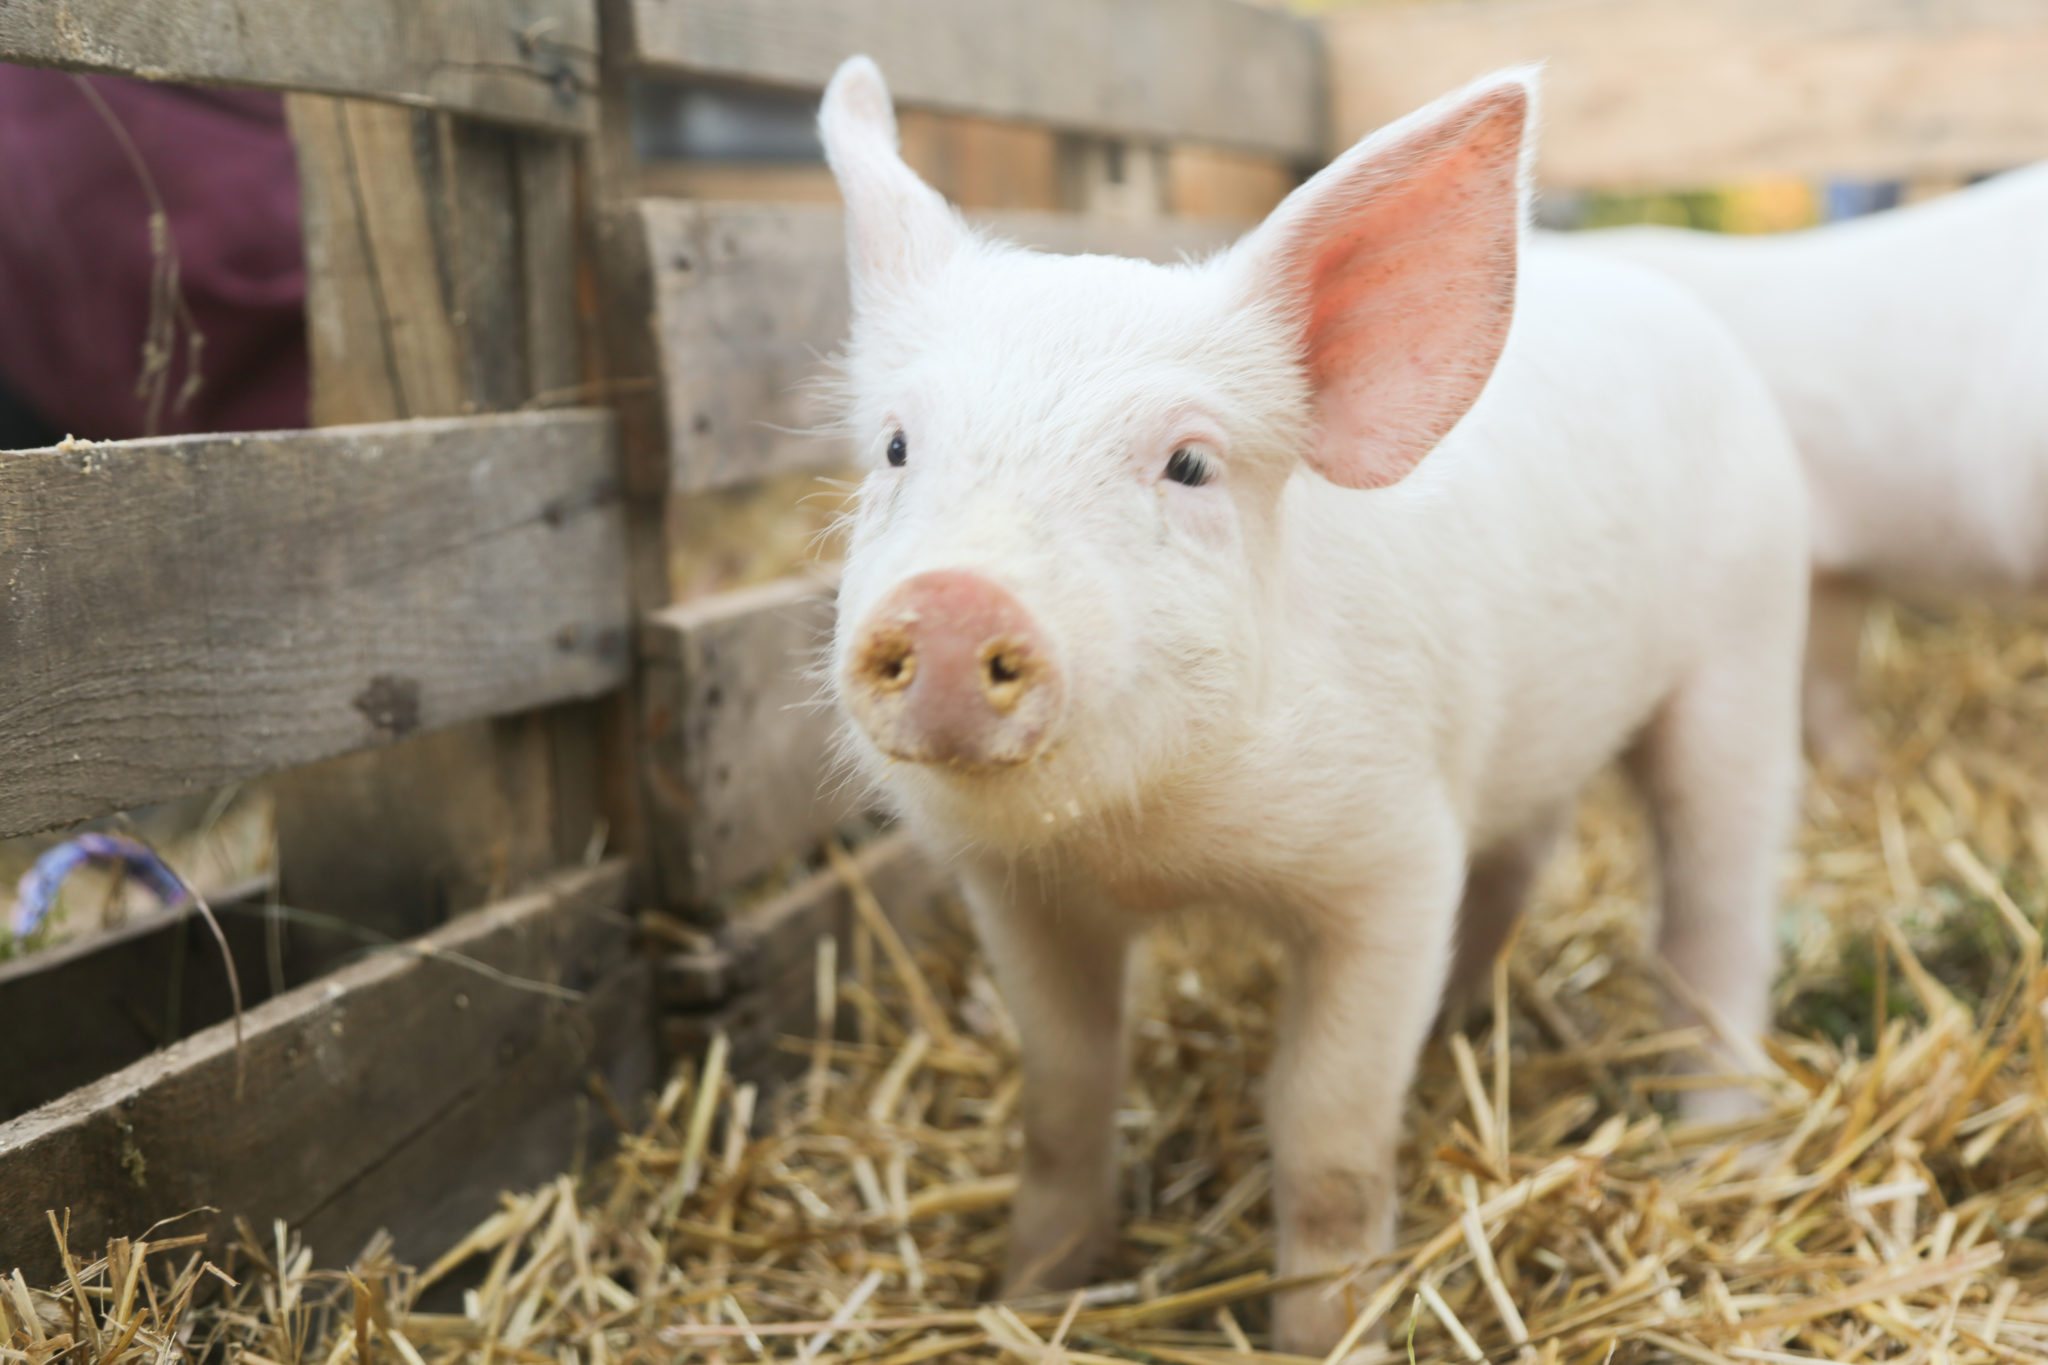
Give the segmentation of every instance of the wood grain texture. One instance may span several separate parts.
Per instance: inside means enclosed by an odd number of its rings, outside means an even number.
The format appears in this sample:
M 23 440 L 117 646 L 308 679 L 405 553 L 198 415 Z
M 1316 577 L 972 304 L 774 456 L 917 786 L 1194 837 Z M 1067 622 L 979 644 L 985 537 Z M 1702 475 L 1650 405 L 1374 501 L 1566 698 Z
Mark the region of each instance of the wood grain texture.
M 1545 61 L 1541 178 L 1560 187 L 1689 188 L 1773 176 L 1894 178 L 2003 169 L 2048 156 L 2048 103 L 2037 97 L 2048 65 L 2048 9 L 2034 0 L 1805 0 L 1446 0 L 1394 0 L 1333 12 L 1324 19 L 1332 69 L 1333 133 L 1339 146 L 1482 73 L 1517 62 Z
M 906 163 L 953 204 L 967 210 L 1071 211 L 1081 207 L 1063 197 L 1062 145 L 1089 141 L 1039 126 L 905 108 L 898 115 L 901 151 Z M 630 180 L 635 197 L 660 197 L 784 204 L 796 203 L 839 204 L 837 185 L 824 162 L 751 162 L 649 158 L 636 163 Z
M 296 94 L 285 101 L 299 172 L 307 269 L 307 314 L 314 425 L 332 425 L 464 413 L 462 353 L 446 273 L 437 268 L 438 245 L 428 201 L 440 191 L 426 162 L 439 149 L 433 118 L 365 101 Z
M 0 1068 L 0 1120 L 12 1118 L 131 1063 L 159 1047 L 229 1017 L 233 1000 L 217 945 L 197 912 L 153 909 L 119 926 L 0 964 L 0 1017 L 24 1022 L 11 1037 L 7 1067 Z M 232 949 L 246 1003 L 254 1005 L 270 995 L 265 924 L 261 916 L 268 887 L 254 887 L 248 893 L 217 896 L 211 901 Z M 360 941 L 327 930 L 282 925 L 278 945 L 287 982 L 302 982 L 337 952 L 360 946 Z
M 435 223 L 436 250 L 429 258 L 448 278 L 452 315 L 463 343 L 465 401 L 473 411 L 510 411 L 523 405 L 536 390 L 528 380 L 528 302 L 526 286 L 535 265 L 524 252 L 523 197 L 516 170 L 523 134 L 472 120 L 440 116 L 435 119 L 438 193 L 426 201 Z M 573 257 L 565 251 L 546 273 L 560 283 L 572 279 Z M 547 207 L 566 217 L 572 205 L 559 201 Z
M 31 832 L 458 722 L 601 693 L 625 676 L 624 552 L 610 421 L 602 412 L 574 411 L 281 434 L 171 438 L 20 452 L 0 457 L 0 659 L 0 739 L 10 758 L 0 790 L 0 836 Z
M 839 720 L 812 671 L 832 628 L 833 578 L 802 573 L 781 581 L 699 599 L 652 614 L 641 625 L 643 733 L 647 749 L 647 787 L 657 865 L 666 902 L 703 911 L 716 897 L 791 856 L 808 853 L 832 827 L 856 811 L 858 793 L 834 778 L 827 752 Z
M 1053 211 L 1077 207 L 1062 200 L 1060 181 L 1060 135 L 1044 127 L 906 108 L 898 117 L 900 150 L 906 163 L 950 202 L 966 210 L 1000 210 Z
M 758 203 L 839 205 L 840 199 L 835 180 L 824 163 L 719 162 L 653 159 L 637 164 L 628 186 L 633 197 Z
M 520 323 L 525 347 L 527 401 L 543 407 L 563 406 L 584 381 L 582 324 L 577 295 L 579 204 L 576 143 L 566 138 L 521 136 L 513 147 L 517 187 L 521 282 L 525 311 Z
M 813 433 L 830 419 L 807 386 L 826 370 L 820 360 L 841 346 L 849 320 L 842 221 L 838 210 L 812 206 L 704 205 L 650 199 L 638 205 L 630 234 L 639 236 L 652 290 L 648 363 L 658 365 L 674 491 L 686 494 L 793 470 L 839 465 L 848 458 L 843 443 Z M 1001 234 L 1041 249 L 1063 252 L 1091 251 L 1169 260 L 1227 245 L 1239 229 L 1228 224 L 1168 219 L 1149 223 L 1067 215 L 1016 212 L 974 216 Z
M 1314 30 L 1292 15 L 1226 0 L 632 0 L 632 54 L 647 67 L 819 90 L 845 56 L 863 52 L 877 60 L 899 101 L 912 105 L 1105 134 L 1198 140 L 1306 159 L 1322 150 L 1322 61 Z
M 278 773 L 268 781 L 274 796 L 282 894 L 292 903 L 343 917 L 356 926 L 399 940 L 433 930 L 455 915 L 503 897 L 571 856 L 560 852 L 548 715 L 529 714 L 471 721 Z
M 623 864 L 557 874 L 530 894 L 485 908 L 412 945 L 381 952 L 248 1012 L 239 1067 L 231 1026 L 220 1024 L 0 1128 L 0 1265 L 20 1266 L 33 1284 L 58 1277 L 43 1210 L 69 1208 L 74 1246 L 140 1233 L 157 1219 L 209 1204 L 222 1211 L 212 1226 L 225 1233 L 238 1213 L 265 1227 L 273 1217 L 304 1229 L 322 1264 L 344 1263 L 379 1225 L 393 1229 L 400 1256 L 432 1255 L 493 1206 L 497 1192 L 562 1168 L 572 1153 L 564 1122 L 583 1079 L 595 1070 L 620 1096 L 637 1097 L 651 1074 L 647 971 L 631 950 Z
M 286 101 L 299 170 L 308 264 L 307 306 L 316 426 L 562 405 L 582 380 L 575 296 L 576 247 L 573 140 L 354 100 L 301 95 Z
M 1279 160 L 1197 146 L 1177 145 L 1168 149 L 1167 208 L 1172 215 L 1220 220 L 1248 227 L 1264 218 L 1301 180 L 1292 167 Z
M 30 0 L 0 6 L 0 61 L 173 80 L 367 97 L 557 130 L 589 131 L 595 123 L 596 25 L 593 0 L 352 0 L 349 4 L 321 5 L 285 0 Z
M 305 208 L 314 421 L 322 426 L 562 404 L 575 394 L 582 377 L 576 298 L 575 139 L 362 101 L 301 94 L 288 100 Z M 485 903 L 583 851 L 596 821 L 591 747 L 569 733 L 590 729 L 590 718 L 523 716 L 462 725 L 281 774 L 274 782 L 285 895 L 291 902 L 336 912 L 398 938 L 422 932 L 458 911 Z
M 811 1037 L 816 1020 L 815 967 L 818 940 L 828 934 L 836 937 L 841 968 L 851 965 L 855 914 L 845 884 L 828 869 L 757 905 L 725 927 L 713 952 L 672 958 L 657 966 L 656 979 L 664 1007 L 660 1025 L 663 1052 L 672 1063 L 700 1058 L 715 1032 L 724 1031 L 732 1042 L 731 1065 L 734 1075 L 770 1082 L 794 1076 L 805 1064 L 801 1055 L 782 1050 L 780 1039 Z M 886 914 L 911 944 L 960 950 L 957 917 L 950 911 L 955 882 L 916 848 L 907 834 L 897 831 L 857 849 L 853 858 Z
M 12 1034 L 7 1067 L 0 1069 L 0 1120 L 12 1118 L 139 1060 L 151 1052 L 231 1017 L 233 997 L 216 940 L 196 909 L 156 909 L 136 915 L 123 924 L 0 964 L 0 1018 L 33 1022 Z M 210 902 L 233 954 L 245 1007 L 252 1007 L 366 952 L 377 939 L 359 926 L 313 919 L 273 903 L 274 886 L 265 878 L 213 895 Z

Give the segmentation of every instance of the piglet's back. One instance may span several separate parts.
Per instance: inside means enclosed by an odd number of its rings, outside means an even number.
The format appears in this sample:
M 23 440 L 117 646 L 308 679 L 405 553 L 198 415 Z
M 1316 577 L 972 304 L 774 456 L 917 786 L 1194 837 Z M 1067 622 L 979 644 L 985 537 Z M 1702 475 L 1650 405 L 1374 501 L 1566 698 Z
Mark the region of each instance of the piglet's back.
M 1513 826 L 1559 772 L 1591 772 L 1609 757 L 1595 738 L 1639 725 L 1678 675 L 1757 614 L 1796 610 L 1808 507 L 1789 437 L 1767 390 L 1729 330 L 1693 296 L 1652 271 L 1541 238 L 1525 252 L 1514 324 L 1496 371 L 1474 408 L 1406 482 L 1389 489 L 1353 493 L 1298 474 L 1290 491 L 1297 552 L 1312 559 L 1305 578 L 1336 585 L 1330 630 L 1302 634 L 1356 652 L 1349 666 L 1385 674 L 1394 655 L 1406 661 L 1407 704 L 1438 713 L 1443 762 L 1483 828 Z
M 1737 333 L 1782 404 L 1813 487 L 1816 561 L 1828 569 L 1858 572 L 1899 587 L 1929 589 L 2032 587 L 2048 576 L 2048 343 L 2048 167 L 2041 164 L 1928 203 L 1822 228 L 1772 237 L 1738 238 L 1664 228 L 1629 228 L 1583 235 L 1589 246 L 1654 267 L 1696 291 Z

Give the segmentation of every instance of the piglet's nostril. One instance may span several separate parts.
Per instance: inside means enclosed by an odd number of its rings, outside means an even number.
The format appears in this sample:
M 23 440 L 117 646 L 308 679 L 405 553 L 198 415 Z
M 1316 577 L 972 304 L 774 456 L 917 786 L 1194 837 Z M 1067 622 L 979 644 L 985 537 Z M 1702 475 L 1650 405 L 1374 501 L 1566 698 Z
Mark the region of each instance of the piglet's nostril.
M 870 637 L 856 666 L 857 673 L 867 684 L 879 691 L 897 691 L 907 687 L 914 678 L 917 666 L 916 654 L 910 639 L 900 631 L 881 631 Z
M 1006 713 L 1014 710 L 1033 682 L 1034 658 L 1027 645 L 1012 639 L 999 639 L 986 643 L 980 652 L 982 690 L 990 705 L 997 711 Z

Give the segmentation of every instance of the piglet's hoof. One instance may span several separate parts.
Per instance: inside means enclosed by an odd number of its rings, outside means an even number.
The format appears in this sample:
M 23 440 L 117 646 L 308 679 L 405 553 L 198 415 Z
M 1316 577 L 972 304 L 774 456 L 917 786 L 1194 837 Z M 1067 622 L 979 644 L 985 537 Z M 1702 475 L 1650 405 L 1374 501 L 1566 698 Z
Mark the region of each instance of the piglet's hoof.
M 1275 1297 L 1273 1327 L 1274 1350 L 1284 1354 L 1324 1358 L 1344 1337 L 1373 1286 L 1354 1284 L 1347 1290 L 1333 1291 L 1323 1284 L 1285 1292 Z M 1384 1318 L 1366 1332 L 1343 1359 L 1348 1362 L 1380 1359 L 1388 1330 Z

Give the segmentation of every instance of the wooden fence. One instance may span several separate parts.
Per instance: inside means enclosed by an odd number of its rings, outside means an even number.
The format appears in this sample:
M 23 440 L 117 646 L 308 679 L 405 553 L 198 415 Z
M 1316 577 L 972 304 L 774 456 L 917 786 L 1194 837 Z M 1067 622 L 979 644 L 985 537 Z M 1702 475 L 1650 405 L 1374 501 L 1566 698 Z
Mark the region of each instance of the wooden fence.
M 285 89 L 303 188 L 315 431 L 88 444 L 0 456 L 0 741 L 13 758 L 0 789 L 0 836 L 27 833 L 268 773 L 277 795 L 281 882 L 220 908 L 253 1005 L 236 1031 L 210 942 L 187 916 L 150 915 L 113 934 L 0 968 L 0 1015 L 27 1035 L 0 1090 L 0 1265 L 55 1275 L 43 1210 L 68 1207 L 75 1246 L 201 1206 L 302 1225 L 325 1261 L 346 1260 L 381 1226 L 413 1257 L 443 1248 L 507 1186 L 547 1177 L 654 1078 L 658 1038 L 684 1053 L 723 1028 L 742 1070 L 767 1067 L 778 1031 L 808 1032 L 814 942 L 848 930 L 856 891 L 814 854 L 859 811 L 826 777 L 827 714 L 805 707 L 804 663 L 830 624 L 831 574 L 815 570 L 676 603 L 670 585 L 679 507 L 842 461 L 833 443 L 786 434 L 815 422 L 799 394 L 846 326 L 839 220 L 820 167 L 643 162 L 632 145 L 635 83 L 695 81 L 811 99 L 844 54 L 874 54 L 901 98 L 906 152 L 941 188 L 1037 245 L 1167 257 L 1220 244 L 1350 135 L 1492 64 L 1558 54 L 1550 89 L 1551 183 L 1683 185 L 1765 169 L 1996 169 L 2048 150 L 2048 115 L 2015 120 L 1984 86 L 2039 69 L 2045 26 L 2021 0 L 1975 0 L 1952 19 L 1903 0 L 1817 0 L 1807 21 L 1767 4 L 1520 0 L 1378 5 L 1332 17 L 1328 41 L 1288 14 L 1222 0 L 401 0 L 312 9 L 275 0 L 29 0 L 0 9 L 0 60 Z M 1729 97 L 1775 66 L 1737 60 L 1762 33 L 1854 114 L 1818 133 L 1803 104 Z M 917 912 L 941 884 L 896 834 L 862 845 L 855 862 L 891 911 Z M 279 937 L 265 894 L 332 917 Z M 1906 132 L 1870 112 L 1904 88 L 1918 101 Z M 157 1010 L 169 959 L 183 960 L 179 1004 Z
M 44 1210 L 68 1210 L 79 1246 L 199 1207 L 304 1225 L 336 1261 L 386 1225 L 416 1252 L 446 1243 L 511 1179 L 541 1179 L 568 1159 L 589 1074 L 631 1097 L 651 1078 L 650 967 L 631 946 L 629 858 L 582 859 L 606 802 L 601 722 L 632 675 L 628 510 L 612 413 L 574 404 L 595 371 L 575 299 L 588 213 L 577 180 L 599 120 L 596 14 L 584 0 L 442 0 L 334 8 L 181 0 L 139 5 L 68 0 L 0 12 L 0 59 L 323 94 L 289 96 L 304 191 L 316 431 L 92 443 L 0 456 L 0 727 L 11 761 L 0 791 L 0 834 L 26 833 L 290 767 L 278 801 L 287 901 L 338 915 L 342 931 L 266 925 L 258 897 L 220 907 L 251 1009 L 233 1024 L 214 948 L 192 919 L 166 915 L 0 970 L 0 1002 L 24 1047 L 10 1063 L 8 1123 L 0 1127 L 0 1261 L 47 1280 L 55 1271 Z M 414 808 L 368 800 L 382 758 L 403 767 L 414 745 L 455 741 L 471 750 Z M 401 951 L 362 952 L 362 938 L 424 934 Z M 332 760 L 361 750 L 370 771 L 333 772 Z M 322 885 L 320 854 L 348 873 Z
M 839 340 L 846 316 L 838 216 L 830 206 L 652 198 L 663 172 L 633 155 L 630 88 L 637 79 L 740 82 L 809 99 L 846 52 L 872 51 L 897 77 L 909 125 L 951 154 L 995 140 L 1055 149 L 1057 194 L 1105 210 L 1120 178 L 1087 170 L 1127 142 L 1161 156 L 1172 141 L 1280 185 L 1321 151 L 1318 47 L 1298 21 L 1222 0 L 1083 0 L 981 7 L 971 24 L 956 0 L 858 4 L 449 0 L 334 9 L 216 0 L 55 0 L 0 9 L 0 60 L 284 90 L 302 181 L 315 430 L 85 444 L 0 456 L 0 735 L 12 759 L 0 791 L 0 837 L 31 833 L 268 774 L 277 802 L 280 882 L 217 906 L 251 1006 L 236 1028 L 218 955 L 196 919 L 168 911 L 0 969 L 0 1012 L 23 1034 L 0 1090 L 0 1263 L 46 1281 L 58 1273 L 43 1211 L 68 1210 L 76 1246 L 200 1207 L 301 1226 L 324 1260 L 346 1260 L 380 1226 L 413 1256 L 438 1252 L 511 1185 L 547 1178 L 647 1089 L 658 1055 L 727 1028 L 745 1065 L 764 1066 L 792 1007 L 807 1019 L 813 941 L 853 915 L 846 881 L 807 858 L 856 810 L 822 781 L 825 729 L 797 666 L 829 623 L 829 575 L 672 603 L 667 571 L 675 501 L 839 460 L 830 444 L 786 438 L 793 385 Z M 1011 222 L 1039 242 L 1164 255 L 1225 240 L 1219 226 L 1040 215 Z M 891 909 L 916 910 L 941 884 L 896 835 L 860 846 L 855 864 Z M 634 921 L 651 909 L 671 928 L 641 941 Z

